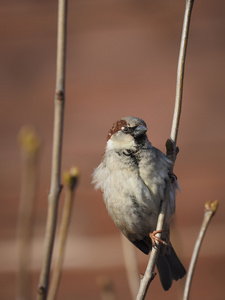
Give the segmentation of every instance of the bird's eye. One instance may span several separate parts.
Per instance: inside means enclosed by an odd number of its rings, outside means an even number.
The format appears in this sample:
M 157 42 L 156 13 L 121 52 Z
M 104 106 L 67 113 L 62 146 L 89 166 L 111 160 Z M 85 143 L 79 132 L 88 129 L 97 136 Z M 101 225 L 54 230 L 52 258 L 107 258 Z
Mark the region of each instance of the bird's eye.
M 122 131 L 127 133 L 129 130 L 127 126 L 123 126 L 125 127 L 122 127 Z

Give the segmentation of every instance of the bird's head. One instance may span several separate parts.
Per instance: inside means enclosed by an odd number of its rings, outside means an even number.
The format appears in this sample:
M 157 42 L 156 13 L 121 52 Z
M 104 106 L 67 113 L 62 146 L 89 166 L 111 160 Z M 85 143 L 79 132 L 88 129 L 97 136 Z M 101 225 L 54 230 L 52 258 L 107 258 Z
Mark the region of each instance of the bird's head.
M 146 134 L 147 128 L 146 124 L 142 119 L 134 117 L 125 117 L 120 120 L 113 124 L 113 125 L 108 134 L 107 139 L 107 143 L 106 150 L 125 150 L 123 149 L 132 150 L 137 150 L 142 144 L 142 146 L 146 143 L 147 138 Z

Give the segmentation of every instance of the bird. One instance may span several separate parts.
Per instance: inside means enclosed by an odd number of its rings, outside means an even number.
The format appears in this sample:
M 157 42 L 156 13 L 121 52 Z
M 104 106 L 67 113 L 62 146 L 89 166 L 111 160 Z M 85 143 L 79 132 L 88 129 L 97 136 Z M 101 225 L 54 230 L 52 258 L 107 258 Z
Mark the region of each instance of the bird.
M 106 145 L 102 160 L 98 167 L 94 170 L 92 183 L 95 185 L 95 189 L 100 189 L 103 194 L 103 198 L 108 212 L 115 224 L 121 231 L 126 238 L 145 254 L 149 254 L 154 244 L 154 235 L 161 206 L 165 196 L 166 183 L 171 177 L 171 169 L 173 162 L 162 152 L 151 144 L 147 136 L 147 125 L 142 119 L 130 116 L 122 118 L 113 124 L 112 128 L 108 132 Z M 166 291 L 171 287 L 173 280 L 177 280 L 182 278 L 186 274 L 186 270 L 180 261 L 170 241 L 170 222 L 175 210 L 175 200 L 176 190 L 180 188 L 175 175 L 171 183 L 166 215 L 164 224 L 164 228 L 161 234 L 161 238 L 164 242 L 160 246 L 159 253 L 156 264 L 163 289 Z

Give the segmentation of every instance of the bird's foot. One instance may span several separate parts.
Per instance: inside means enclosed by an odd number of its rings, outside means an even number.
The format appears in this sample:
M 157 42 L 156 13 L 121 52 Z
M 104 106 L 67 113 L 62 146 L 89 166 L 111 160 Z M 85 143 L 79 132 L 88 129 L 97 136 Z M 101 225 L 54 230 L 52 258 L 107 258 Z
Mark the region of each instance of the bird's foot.
M 171 247 L 171 245 L 167 243 L 163 240 L 160 238 L 156 236 L 156 234 L 161 233 L 166 230 L 156 230 L 149 234 L 150 238 L 151 238 L 153 247 L 155 247 L 155 245 L 156 243 L 154 242 L 158 241 L 158 242 L 163 244 L 164 245 Z
M 177 180 L 177 176 L 172 172 L 170 172 L 168 173 L 171 183 L 173 183 Z

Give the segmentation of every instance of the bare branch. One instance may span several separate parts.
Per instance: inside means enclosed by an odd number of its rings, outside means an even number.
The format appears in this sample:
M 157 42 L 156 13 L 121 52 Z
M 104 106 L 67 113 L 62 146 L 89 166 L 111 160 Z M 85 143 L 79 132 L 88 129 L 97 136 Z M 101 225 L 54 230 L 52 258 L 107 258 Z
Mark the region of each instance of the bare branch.
M 136 254 L 136 250 L 133 244 L 132 245 L 125 236 L 121 233 L 121 237 L 123 254 L 124 258 L 128 282 L 130 289 L 132 297 L 132 299 L 136 299 L 136 295 L 139 287 L 139 279 L 140 281 L 138 266 Z
M 194 0 L 187 0 L 185 10 L 183 27 L 181 41 L 179 57 L 178 63 L 177 76 L 176 95 L 174 113 L 171 131 L 170 143 L 168 140 L 166 145 L 167 149 L 167 153 L 170 153 L 169 156 L 174 163 L 176 156 L 176 146 L 179 124 L 180 117 L 181 113 L 182 100 L 183 82 L 185 61 L 187 45 L 189 29 L 190 25 L 191 14 Z M 157 247 L 152 247 L 152 249 L 146 271 L 141 281 L 139 291 L 136 299 L 139 300 L 144 299 L 153 276 L 158 254 L 160 246 L 156 240 Z M 156 230 L 158 231 L 162 230 L 167 209 L 167 204 L 169 199 L 170 185 L 170 181 L 168 181 L 166 185 L 164 201 L 162 205 L 158 219 Z M 157 237 L 161 237 L 161 233 L 157 233 Z
M 47 298 L 47 300 L 54 300 L 56 296 L 59 285 L 60 277 L 65 253 L 66 241 L 68 233 L 69 225 L 71 217 L 72 208 L 74 196 L 75 189 L 77 185 L 79 174 L 78 168 L 76 167 L 72 167 L 70 171 L 65 173 L 64 177 L 65 185 L 65 201 L 63 209 L 62 218 L 59 234 L 59 239 L 58 254 L 56 260 L 56 262 Z
M 99 276 L 96 281 L 101 290 L 101 299 L 104 300 L 116 300 L 116 297 L 114 288 L 112 280 L 109 277 L 105 276 Z
M 152 247 L 152 251 L 151 252 L 146 270 L 144 275 L 142 279 L 141 278 L 140 287 L 137 296 L 136 300 L 140 300 L 145 299 L 145 297 L 147 293 L 148 288 L 151 282 L 154 278 L 156 274 L 154 271 L 159 251 L 160 247 L 160 244 L 157 240 L 155 241 L 156 247 Z M 164 213 L 166 210 L 168 201 L 163 201 L 161 211 L 159 215 L 157 224 L 156 231 L 161 230 L 162 230 L 164 221 Z M 169 193 L 170 186 L 170 182 L 169 181 L 166 186 L 165 193 L 165 198 Z M 157 237 L 161 238 L 161 236 L 160 232 L 159 234 L 158 232 Z
M 39 300 L 47 299 L 46 298 L 48 288 L 51 260 L 54 241 L 57 217 L 58 200 L 61 190 L 60 178 L 61 170 L 61 163 L 62 141 L 64 108 L 65 90 L 65 63 L 66 41 L 66 28 L 67 6 L 67 0 L 59 0 L 58 17 L 57 59 L 56 87 L 54 120 L 53 145 L 52 160 L 51 183 L 50 191 L 48 199 L 48 211 L 46 229 L 44 247 L 44 252 L 41 272 L 40 274 L 37 298 Z
M 182 34 L 181 41 L 179 56 L 177 72 L 177 78 L 176 93 L 175 104 L 174 113 L 171 132 L 171 139 L 174 144 L 174 148 L 175 147 L 177 140 L 179 124 L 181 112 L 182 103 L 183 83 L 184 74 L 185 62 L 186 53 L 187 49 L 188 37 L 190 25 L 192 9 L 193 8 L 194 0 L 186 0 L 186 5 L 184 19 Z
M 21 193 L 19 210 L 18 219 L 17 232 L 18 254 L 19 260 L 17 279 L 16 300 L 27 300 L 31 298 L 30 279 L 29 269 L 30 265 L 31 253 L 31 244 L 33 224 L 33 219 L 34 205 L 37 187 L 37 175 L 38 157 L 40 145 L 40 140 L 35 131 L 28 127 L 23 127 L 19 133 L 19 141 L 21 149 L 22 171 Z
M 216 200 L 212 202 L 207 202 L 205 205 L 205 211 L 203 220 L 201 228 L 194 248 L 190 264 L 185 285 L 184 291 L 183 300 L 187 300 L 189 297 L 190 289 L 193 276 L 198 256 L 203 240 L 205 234 L 209 224 L 212 218 L 215 214 L 217 210 L 218 206 L 218 201 Z

